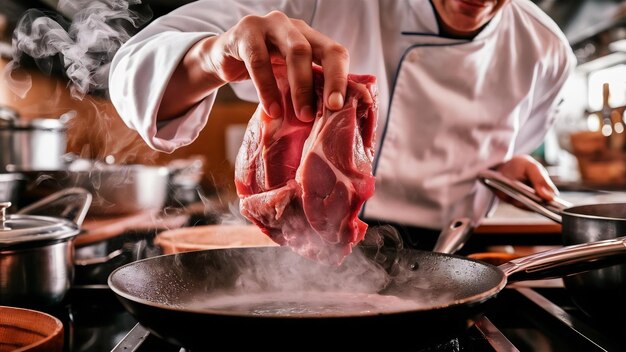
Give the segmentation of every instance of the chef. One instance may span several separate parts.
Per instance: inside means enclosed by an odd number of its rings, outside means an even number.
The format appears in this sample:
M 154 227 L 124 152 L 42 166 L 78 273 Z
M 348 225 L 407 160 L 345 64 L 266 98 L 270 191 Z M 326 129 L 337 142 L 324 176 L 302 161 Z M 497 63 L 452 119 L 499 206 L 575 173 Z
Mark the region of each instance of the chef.
M 311 62 L 323 65 L 325 80 L 324 94 L 326 107 L 335 110 L 342 107 L 347 73 L 370 74 L 377 76 L 379 94 L 379 112 L 374 169 L 376 180 L 375 194 L 364 206 L 360 216 L 370 223 L 391 223 L 398 227 L 408 245 L 426 249 L 432 246 L 440 229 L 457 217 L 470 217 L 476 226 L 494 204 L 491 192 L 477 182 L 477 173 L 490 167 L 531 185 L 542 198 L 550 201 L 557 191 L 541 165 L 527 154 L 539 146 L 556 117 L 562 88 L 575 66 L 575 59 L 565 36 L 551 19 L 529 0 L 292 0 L 236 1 L 207 0 L 193 2 L 157 19 L 123 45 L 114 58 L 109 75 L 111 100 L 128 126 L 136 130 L 153 149 L 169 152 L 193 142 L 206 123 L 219 87 L 229 83 L 240 98 L 259 102 L 272 118 L 281 118 L 280 96 L 271 69 L 271 59 L 280 58 L 286 60 L 294 107 L 299 119 L 306 121 L 313 119 Z

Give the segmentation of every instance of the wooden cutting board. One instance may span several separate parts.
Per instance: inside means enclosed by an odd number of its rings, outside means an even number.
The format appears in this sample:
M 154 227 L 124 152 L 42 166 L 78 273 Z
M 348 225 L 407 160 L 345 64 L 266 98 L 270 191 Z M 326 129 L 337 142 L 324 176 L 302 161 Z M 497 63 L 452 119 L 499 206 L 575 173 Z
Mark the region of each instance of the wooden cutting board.
M 189 251 L 210 249 L 227 248 L 278 246 L 255 225 L 207 225 L 163 231 L 156 236 L 155 241 L 163 250 L 165 254 L 169 254 Z

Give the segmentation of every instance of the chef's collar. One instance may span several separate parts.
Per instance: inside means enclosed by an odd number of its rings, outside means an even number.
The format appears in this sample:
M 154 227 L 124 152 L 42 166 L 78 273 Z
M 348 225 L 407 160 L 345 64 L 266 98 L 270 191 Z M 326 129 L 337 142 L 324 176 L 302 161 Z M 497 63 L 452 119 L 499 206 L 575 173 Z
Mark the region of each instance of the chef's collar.
M 410 4 L 414 11 L 414 15 L 418 17 L 418 22 L 422 23 L 427 32 L 437 36 L 446 37 L 440 33 L 439 25 L 437 19 L 438 15 L 435 10 L 432 0 L 409 0 Z M 498 12 L 489 22 L 484 25 L 482 29 L 472 40 L 480 40 L 489 36 L 494 32 L 501 20 L 503 11 L 506 11 L 506 6 L 510 6 L 510 2 L 501 9 Z M 448 36 L 446 38 L 453 38 Z

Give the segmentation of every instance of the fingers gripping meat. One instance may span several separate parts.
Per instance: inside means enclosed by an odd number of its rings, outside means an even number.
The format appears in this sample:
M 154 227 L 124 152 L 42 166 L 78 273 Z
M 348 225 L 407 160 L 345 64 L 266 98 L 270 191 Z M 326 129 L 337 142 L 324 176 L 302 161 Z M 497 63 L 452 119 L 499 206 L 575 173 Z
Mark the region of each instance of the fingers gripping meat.
M 284 116 L 280 119 L 274 119 L 265 114 L 262 108 L 257 109 L 249 124 L 235 164 L 235 182 L 240 201 L 240 210 L 243 215 L 258 226 L 278 244 L 288 246 L 301 255 L 324 263 L 340 264 L 351 251 L 353 246 L 363 239 L 367 225 L 357 217 L 364 203 L 374 193 L 374 177 L 372 173 L 372 165 L 377 114 L 375 77 L 364 75 L 350 75 L 343 109 L 336 111 L 327 110 L 322 100 L 324 83 L 322 68 L 314 67 L 314 82 L 317 95 L 317 109 L 315 121 L 304 122 L 296 118 L 291 101 L 285 65 L 274 65 L 274 72 L 282 95 Z

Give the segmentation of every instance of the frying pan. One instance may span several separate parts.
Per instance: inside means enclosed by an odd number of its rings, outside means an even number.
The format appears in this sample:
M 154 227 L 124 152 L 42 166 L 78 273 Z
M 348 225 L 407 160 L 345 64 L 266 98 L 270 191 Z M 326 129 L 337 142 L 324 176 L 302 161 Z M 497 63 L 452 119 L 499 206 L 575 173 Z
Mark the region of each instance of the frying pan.
M 110 287 L 126 309 L 146 328 L 161 338 L 194 351 L 205 349 L 234 350 L 254 349 L 291 350 L 355 348 L 361 347 L 367 350 L 377 347 L 388 349 L 414 348 L 457 335 L 470 327 L 477 316 L 485 310 L 509 281 L 552 278 L 626 260 L 626 237 L 537 253 L 496 266 L 452 254 L 405 249 L 381 250 L 371 255 L 357 246 L 340 267 L 331 267 L 318 264 L 296 254 L 287 247 L 264 247 L 205 250 L 160 256 L 130 263 L 113 271 L 108 281 Z
M 493 190 L 497 190 L 502 192 L 525 205 L 529 209 L 562 225 L 562 241 L 564 245 L 578 244 L 602 240 L 613 239 L 626 234 L 626 203 L 606 203 L 579 205 L 575 206 L 557 197 L 550 203 L 543 202 L 535 193 L 533 189 L 520 182 L 508 178 L 497 172 L 486 170 L 479 175 L 479 179 Z M 622 327 L 626 325 L 626 264 L 618 264 L 612 266 L 564 277 L 563 282 L 574 303 L 590 317 L 612 321 L 618 320 Z

